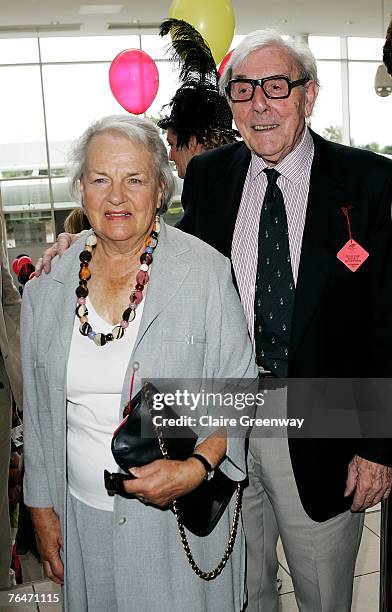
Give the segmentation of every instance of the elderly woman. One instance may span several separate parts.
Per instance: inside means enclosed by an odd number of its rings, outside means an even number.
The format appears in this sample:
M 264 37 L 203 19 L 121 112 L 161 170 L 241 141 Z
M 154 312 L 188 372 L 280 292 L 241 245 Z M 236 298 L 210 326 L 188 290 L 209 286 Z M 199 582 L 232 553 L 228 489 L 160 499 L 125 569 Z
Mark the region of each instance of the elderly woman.
M 31 511 L 46 574 L 56 582 L 65 582 L 65 609 L 73 612 L 128 611 L 204 612 L 208 610 L 240 611 L 243 604 L 244 541 L 240 527 L 231 559 L 219 578 L 206 583 L 193 572 L 184 554 L 173 513 L 160 509 L 199 486 L 206 477 L 206 466 L 218 467 L 234 482 L 245 478 L 244 448 L 240 440 L 214 436 L 199 438 L 195 449 L 204 460 L 191 456 L 184 461 L 158 460 L 131 471 L 136 478 L 125 482 L 125 490 L 136 498 L 109 497 L 104 487 L 103 470 L 118 471 L 111 452 L 111 439 L 129 399 L 130 379 L 171 378 L 239 378 L 256 376 L 253 354 L 240 304 L 232 284 L 230 265 L 226 259 L 201 241 L 165 225 L 160 216 L 166 209 L 174 187 L 166 151 L 155 127 L 145 119 L 124 115 L 104 118 L 91 126 L 81 138 L 74 152 L 75 170 L 73 186 L 79 188 L 83 206 L 93 230 L 77 240 L 61 259 L 54 261 L 51 273 L 27 283 L 23 299 L 22 339 L 25 404 L 25 447 L 26 455 L 25 500 Z M 187 536 L 197 562 L 206 570 L 217 566 L 227 542 L 234 506 L 234 497 L 213 532 L 207 537 Z

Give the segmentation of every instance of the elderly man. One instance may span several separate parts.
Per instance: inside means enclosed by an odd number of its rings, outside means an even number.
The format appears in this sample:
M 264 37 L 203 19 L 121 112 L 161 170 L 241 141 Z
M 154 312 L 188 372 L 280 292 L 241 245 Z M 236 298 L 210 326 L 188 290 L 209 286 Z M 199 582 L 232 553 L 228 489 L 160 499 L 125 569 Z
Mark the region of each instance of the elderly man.
M 219 85 L 229 100 L 235 123 L 244 141 L 209 152 L 189 162 L 183 193 L 184 216 L 178 227 L 201 238 L 232 259 L 234 275 L 255 346 L 260 375 L 296 378 L 390 376 L 392 371 L 392 226 L 391 222 L 392 162 L 371 153 L 327 142 L 306 127 L 318 94 L 316 61 L 307 47 L 286 41 L 275 33 L 258 31 L 247 36 L 236 49 Z M 277 612 L 278 601 L 274 577 L 277 569 L 276 543 L 280 534 L 293 581 L 297 602 L 301 612 L 346 612 L 350 610 L 355 562 L 363 525 L 363 511 L 389 495 L 392 479 L 392 446 L 389 440 L 337 440 L 259 439 L 252 432 L 249 445 L 249 486 L 244 495 L 244 522 L 248 548 L 248 612 Z M 340 260 L 337 256 L 350 234 L 359 246 L 354 247 L 358 267 L 353 273 L 344 251 Z M 286 395 L 283 389 L 274 392 L 284 412 Z

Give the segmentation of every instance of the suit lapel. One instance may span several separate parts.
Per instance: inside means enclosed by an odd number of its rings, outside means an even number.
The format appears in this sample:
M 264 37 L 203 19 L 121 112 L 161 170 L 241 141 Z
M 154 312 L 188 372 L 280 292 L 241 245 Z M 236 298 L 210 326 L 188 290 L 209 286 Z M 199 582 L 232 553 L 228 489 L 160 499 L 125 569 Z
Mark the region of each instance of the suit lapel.
M 250 151 L 243 143 L 233 156 L 229 159 L 221 177 L 217 178 L 214 188 L 214 197 L 216 197 L 219 203 L 219 226 L 217 230 L 220 236 L 213 241 L 214 246 L 224 255 L 230 258 L 232 241 L 235 225 L 245 180 L 250 162 Z
M 250 162 L 250 151 L 244 144 L 237 156 L 233 161 L 232 167 L 228 167 L 228 171 L 230 178 L 227 185 L 227 214 L 225 217 L 225 221 L 227 225 L 225 229 L 227 235 L 229 239 L 227 256 L 231 257 L 231 248 L 233 235 L 237 216 L 241 200 L 245 180 Z
M 54 271 L 52 279 L 53 284 L 52 297 L 54 304 L 54 311 L 57 316 L 57 322 L 59 333 L 56 335 L 61 346 L 62 350 L 57 351 L 59 362 L 56 368 L 58 372 L 65 373 L 71 342 L 75 318 L 76 299 L 75 290 L 78 284 L 78 275 L 80 264 L 79 260 L 76 254 L 82 251 L 85 241 L 85 236 L 74 244 L 67 253 L 64 254 L 62 263 L 57 270 Z M 64 385 L 65 377 L 62 381 Z M 63 261 L 68 258 L 69 260 Z
M 191 264 L 184 255 L 189 249 L 185 246 L 178 245 L 176 241 L 169 238 L 165 224 L 162 220 L 158 246 L 155 252 L 153 264 L 151 270 L 151 275 L 146 294 L 146 300 L 134 350 L 138 347 L 143 337 L 151 325 L 180 289 L 189 271 Z
M 344 189 L 338 178 L 339 174 L 334 165 L 332 154 L 328 149 L 328 143 L 312 132 L 315 147 L 311 175 L 307 208 L 296 291 L 291 342 L 291 357 L 294 354 L 316 309 L 322 300 L 322 295 L 325 290 L 330 276 L 336 265 L 336 256 L 339 250 L 348 240 L 348 232 L 346 220 L 341 208 L 349 204 L 345 198 Z

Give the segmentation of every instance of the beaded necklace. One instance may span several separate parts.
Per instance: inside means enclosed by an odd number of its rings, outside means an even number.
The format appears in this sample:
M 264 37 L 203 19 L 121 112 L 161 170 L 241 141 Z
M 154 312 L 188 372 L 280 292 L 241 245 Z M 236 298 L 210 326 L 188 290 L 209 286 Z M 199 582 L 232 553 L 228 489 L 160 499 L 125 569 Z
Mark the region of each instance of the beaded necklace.
M 136 285 L 130 296 L 130 301 L 128 307 L 124 310 L 121 322 L 114 327 L 111 332 L 107 334 L 94 331 L 88 321 L 88 310 L 86 304 L 86 299 L 89 292 L 87 286 L 87 282 L 91 277 L 91 273 L 89 269 L 89 263 L 92 258 L 92 254 L 97 242 L 96 234 L 92 234 L 86 238 L 85 249 L 79 254 L 80 264 L 79 279 L 79 284 L 75 291 L 77 298 L 77 304 L 75 314 L 80 320 L 80 325 L 79 330 L 82 335 L 87 337 L 94 341 L 97 346 L 101 346 L 116 339 L 121 339 L 124 335 L 126 329 L 135 318 L 137 307 L 143 299 L 143 291 L 149 280 L 149 276 L 148 272 L 153 260 L 152 254 L 158 243 L 158 237 L 160 230 L 160 225 L 159 218 L 157 215 L 155 221 L 152 231 L 145 241 L 146 248 L 144 252 L 140 257 L 140 267 L 136 277 Z

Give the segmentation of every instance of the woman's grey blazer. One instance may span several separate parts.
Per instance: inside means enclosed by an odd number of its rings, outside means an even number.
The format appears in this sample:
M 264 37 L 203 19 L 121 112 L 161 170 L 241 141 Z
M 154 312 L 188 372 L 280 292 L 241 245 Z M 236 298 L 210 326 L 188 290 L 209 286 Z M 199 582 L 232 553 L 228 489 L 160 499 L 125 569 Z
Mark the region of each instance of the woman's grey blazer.
M 127 403 L 132 365 L 138 361 L 140 378 L 255 378 L 257 374 L 251 343 L 248 336 L 243 311 L 233 285 L 229 260 L 201 241 L 162 223 L 159 244 L 155 252 L 140 328 L 125 378 L 121 406 Z M 60 259 L 53 262 L 52 272 L 28 283 L 24 292 L 22 307 L 22 353 L 25 405 L 25 503 L 33 507 L 53 507 L 60 518 L 65 541 L 66 533 L 66 372 L 75 314 L 75 289 L 78 283 L 79 253 L 83 249 L 85 238 L 80 238 Z M 173 514 L 141 503 L 116 496 L 113 515 L 116 574 L 120 587 L 117 594 L 118 610 L 181 611 L 203 612 L 209 610 L 240 611 L 244 600 L 244 548 L 243 535 L 240 529 L 232 558 L 221 576 L 210 584 L 200 580 L 190 569 L 180 543 Z M 227 541 L 233 507 L 233 502 L 212 534 L 206 538 L 189 537 L 196 559 L 206 569 L 212 569 L 220 559 Z M 246 474 L 244 446 L 240 440 L 229 439 L 227 457 L 221 467 L 233 480 L 243 480 Z M 67 550 L 65 557 L 70 562 L 73 550 Z

